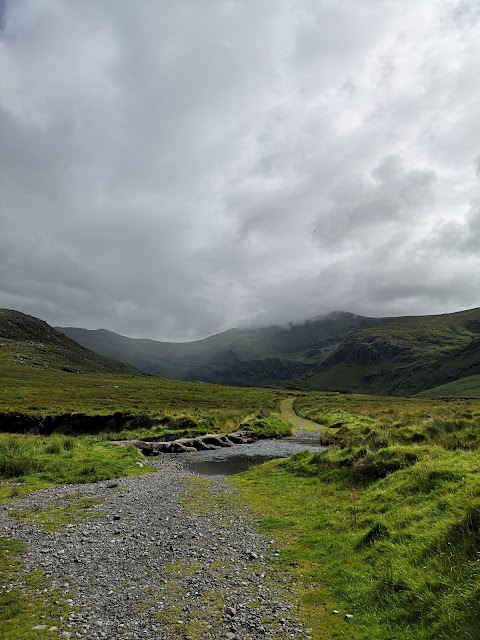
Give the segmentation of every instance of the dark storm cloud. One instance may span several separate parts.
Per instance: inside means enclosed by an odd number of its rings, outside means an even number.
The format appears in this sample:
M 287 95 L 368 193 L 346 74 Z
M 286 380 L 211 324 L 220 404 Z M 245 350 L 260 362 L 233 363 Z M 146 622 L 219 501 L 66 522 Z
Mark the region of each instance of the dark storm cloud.
M 275 4 L 232 0 L 171 3 L 85 0 L 79 3 L 0 0 L 0 305 L 36 314 L 55 324 L 108 328 L 125 334 L 185 340 L 236 325 L 301 319 L 339 308 L 378 315 L 441 312 L 480 304 L 480 226 L 479 185 L 471 166 L 480 175 L 480 89 L 477 78 L 480 67 L 480 13 L 478 3 L 452 0 L 421 0 L 410 7 L 400 0 L 347 3 L 279 0 Z

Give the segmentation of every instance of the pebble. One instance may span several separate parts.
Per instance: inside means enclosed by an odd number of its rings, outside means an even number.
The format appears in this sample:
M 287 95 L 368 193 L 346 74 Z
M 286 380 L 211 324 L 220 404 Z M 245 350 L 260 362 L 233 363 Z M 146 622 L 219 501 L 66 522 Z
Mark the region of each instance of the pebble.
M 303 637 L 293 596 L 292 579 L 277 562 L 271 563 L 269 559 L 280 554 L 272 542 L 256 531 L 249 510 L 235 507 L 234 501 L 224 500 L 225 494 L 234 491 L 221 477 L 209 477 L 213 497 L 211 509 L 195 513 L 195 504 L 185 510 L 181 499 L 188 491 L 187 479 L 192 475 L 177 458 L 164 456 L 150 463 L 159 468 L 157 473 L 92 484 L 50 487 L 10 503 L 9 508 L 45 508 L 60 504 L 70 496 L 101 497 L 104 501 L 100 508 L 106 515 L 98 520 L 85 520 L 56 532 L 47 532 L 12 518 L 9 510 L 0 510 L 0 526 L 3 535 L 22 540 L 27 544 L 27 552 L 21 557 L 29 569 L 41 568 L 49 574 L 45 592 L 46 597 L 55 589 L 63 592 L 63 599 L 56 594 L 54 599 L 71 607 L 67 617 L 54 625 L 59 638 L 83 640 L 115 640 L 120 637 L 132 640 L 174 640 L 186 637 L 187 626 L 199 617 L 209 638 L 265 640 L 280 637 L 296 638 Z M 208 605 L 210 595 L 223 593 L 224 601 L 220 611 L 215 604 Z M 50 626 L 39 624 L 33 630 L 45 630 Z M 176 611 L 175 626 L 169 622 Z M 105 491 L 119 486 L 120 491 Z

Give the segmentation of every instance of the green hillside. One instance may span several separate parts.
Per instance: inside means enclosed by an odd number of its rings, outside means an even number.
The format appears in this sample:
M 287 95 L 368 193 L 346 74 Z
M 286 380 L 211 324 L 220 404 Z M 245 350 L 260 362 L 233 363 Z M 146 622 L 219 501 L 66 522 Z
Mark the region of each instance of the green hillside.
M 435 386 L 480 373 L 480 308 L 456 313 L 432 316 L 389 318 L 369 318 L 345 312 L 336 312 L 299 324 L 247 329 L 233 329 L 198 341 L 186 343 L 171 343 L 129 338 L 104 330 L 93 331 L 75 328 L 61 328 L 64 333 L 88 348 L 129 363 L 141 370 L 157 376 L 176 379 L 242 386 L 285 387 L 297 389 L 328 390 L 379 394 L 412 395 Z
M 91 351 L 75 342 L 40 319 L 12 310 L 0 309 L 0 368 L 17 366 L 37 370 L 59 370 L 71 373 L 140 373 L 129 365 Z
M 336 390 L 403 395 L 415 394 L 423 390 L 480 372 L 480 308 L 456 313 L 433 316 L 395 318 L 386 324 L 357 331 L 349 336 L 312 372 L 306 376 L 305 383 L 312 389 Z
M 433 398 L 471 398 L 480 399 L 480 375 L 476 375 L 462 378 L 453 382 L 438 386 L 420 393 L 419 396 Z
M 89 330 L 74 328 L 58 328 L 64 333 L 88 348 L 122 360 L 148 373 L 163 377 L 244 386 L 290 386 L 325 358 L 350 332 L 382 322 L 345 312 L 335 312 L 326 316 L 319 317 L 301 324 L 247 329 L 234 329 L 197 341 L 185 343 L 173 343 L 142 339 L 131 339 L 106 330 Z

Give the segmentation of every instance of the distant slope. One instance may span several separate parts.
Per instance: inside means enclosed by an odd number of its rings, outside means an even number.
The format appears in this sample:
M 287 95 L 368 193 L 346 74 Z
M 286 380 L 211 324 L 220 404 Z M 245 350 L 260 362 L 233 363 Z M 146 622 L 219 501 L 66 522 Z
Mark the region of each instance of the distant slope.
M 433 316 L 395 318 L 385 325 L 360 330 L 350 335 L 321 363 L 305 379 L 305 384 L 311 388 L 318 389 L 343 390 L 357 392 L 408 395 L 467 376 L 480 373 L 480 308 L 456 313 Z
M 336 312 L 299 324 L 252 329 L 233 329 L 196 342 L 172 343 L 127 338 L 105 330 L 91 331 L 73 328 L 60 329 L 67 335 L 86 347 L 126 362 L 146 372 L 163 377 L 245 386 L 273 386 L 379 394 L 412 395 L 433 387 L 480 373 L 480 308 L 456 313 L 431 316 L 384 318 L 369 318 L 345 312 Z
M 140 373 L 129 365 L 90 351 L 55 329 L 40 319 L 12 310 L 0 309 L 0 367 L 12 365 L 23 365 L 36 369 L 45 369 L 62 370 L 67 372 L 135 373 Z
M 104 330 L 88 330 L 69 327 L 58 329 L 86 347 L 124 361 L 142 370 L 155 375 L 171 378 L 247 386 L 298 386 L 301 378 L 326 357 L 351 332 L 383 322 L 346 312 L 335 312 L 300 324 L 292 324 L 286 327 L 275 326 L 250 329 L 233 329 L 198 341 L 186 343 L 172 343 L 141 339 L 132 339 Z
M 433 398 L 437 399 L 442 398 L 467 398 L 480 399 L 480 375 L 475 375 L 469 377 L 463 378 L 425 391 L 418 394 L 421 397 Z

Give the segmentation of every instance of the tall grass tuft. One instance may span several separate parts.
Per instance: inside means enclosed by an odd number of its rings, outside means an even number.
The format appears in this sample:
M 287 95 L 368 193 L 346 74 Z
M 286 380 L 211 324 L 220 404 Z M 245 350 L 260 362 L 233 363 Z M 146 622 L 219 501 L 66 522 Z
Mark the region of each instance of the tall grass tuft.
M 20 477 L 38 471 L 37 448 L 30 436 L 12 435 L 8 434 L 0 438 L 0 476 L 7 479 Z
M 132 447 L 119 447 L 87 437 L 71 437 L 58 435 L 46 436 L 10 434 L 0 434 L 0 480 L 22 480 L 22 495 L 27 491 L 28 487 L 34 488 L 54 483 L 94 482 L 124 475 L 134 475 L 144 472 L 149 472 L 149 468 L 140 468 L 136 463 L 144 458 L 138 450 Z M 7 497 L 7 493 L 0 491 L 0 499 Z

